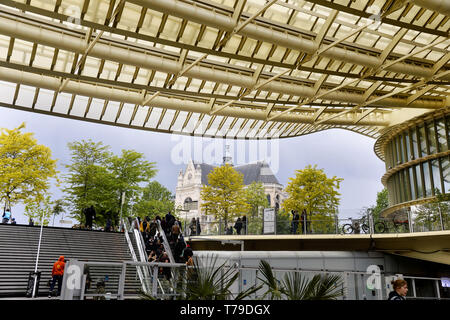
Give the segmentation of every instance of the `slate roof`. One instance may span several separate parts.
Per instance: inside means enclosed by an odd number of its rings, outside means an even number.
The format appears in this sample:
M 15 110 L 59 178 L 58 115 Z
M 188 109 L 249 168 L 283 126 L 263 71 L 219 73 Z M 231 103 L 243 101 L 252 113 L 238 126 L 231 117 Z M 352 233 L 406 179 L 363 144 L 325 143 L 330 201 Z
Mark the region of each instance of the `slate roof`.
M 273 173 L 268 164 L 264 162 L 259 162 L 237 166 L 234 166 L 234 169 L 244 175 L 244 185 L 248 185 L 254 182 L 260 182 L 270 184 L 280 184 L 276 177 Z M 201 183 L 207 185 L 208 183 L 208 175 L 216 166 L 211 165 L 202 163 L 194 163 L 196 170 L 200 165 L 201 173 Z

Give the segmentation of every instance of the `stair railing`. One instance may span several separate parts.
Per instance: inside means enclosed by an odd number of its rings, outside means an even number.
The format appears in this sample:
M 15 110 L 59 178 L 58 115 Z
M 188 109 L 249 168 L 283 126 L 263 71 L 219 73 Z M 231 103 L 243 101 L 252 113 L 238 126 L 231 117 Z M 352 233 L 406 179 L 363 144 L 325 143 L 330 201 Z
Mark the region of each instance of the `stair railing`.
M 134 222 L 133 232 L 138 249 L 141 262 L 147 263 L 148 261 L 145 242 L 141 232 L 139 231 L 140 226 L 138 218 L 135 218 Z M 153 272 L 152 268 L 143 266 L 142 268 L 143 270 L 144 276 L 148 281 L 145 283 L 151 283 L 154 276 L 154 272 Z M 157 277 L 157 282 L 160 288 L 164 295 L 164 291 L 163 287 L 158 278 Z
M 128 246 L 130 252 L 133 260 L 135 262 L 140 262 L 137 257 L 131 240 L 129 236 L 129 232 L 130 226 L 129 227 L 123 218 L 122 220 L 121 220 L 125 236 Z M 138 266 L 136 266 L 137 273 L 140 281 L 141 282 L 142 290 L 146 293 L 150 292 L 149 291 L 147 287 L 147 283 L 144 272 L 143 273 L 142 267 Z

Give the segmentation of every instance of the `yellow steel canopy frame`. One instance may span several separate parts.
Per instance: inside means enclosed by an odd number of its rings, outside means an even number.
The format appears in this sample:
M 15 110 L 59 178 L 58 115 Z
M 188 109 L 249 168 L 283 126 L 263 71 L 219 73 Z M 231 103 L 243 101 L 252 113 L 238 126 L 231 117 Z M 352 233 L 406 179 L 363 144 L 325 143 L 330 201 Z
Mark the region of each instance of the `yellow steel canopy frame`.
M 376 139 L 387 128 L 422 114 L 449 107 L 450 64 L 449 39 L 450 17 L 450 0 L 346 0 L 128 0 L 2 0 L 0 6 L 0 106 L 87 121 L 145 130 L 189 135 L 241 139 L 260 139 L 294 137 L 332 128 L 347 129 Z

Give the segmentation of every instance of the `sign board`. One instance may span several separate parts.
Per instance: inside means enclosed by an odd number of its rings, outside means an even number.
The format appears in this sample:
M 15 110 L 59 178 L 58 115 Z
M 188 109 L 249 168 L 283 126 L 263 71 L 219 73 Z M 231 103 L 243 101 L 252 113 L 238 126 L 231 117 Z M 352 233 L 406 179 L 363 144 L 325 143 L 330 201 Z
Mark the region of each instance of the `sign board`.
M 66 220 L 62 219 L 58 222 L 61 224 L 71 224 L 74 223 L 70 220 Z
M 441 278 L 441 284 L 443 288 L 450 288 L 450 278 L 443 278 L 445 277 Z
M 263 233 L 266 234 L 275 234 L 275 222 L 276 224 L 275 209 L 273 208 L 266 208 L 264 209 L 263 220 L 264 221 L 263 228 Z

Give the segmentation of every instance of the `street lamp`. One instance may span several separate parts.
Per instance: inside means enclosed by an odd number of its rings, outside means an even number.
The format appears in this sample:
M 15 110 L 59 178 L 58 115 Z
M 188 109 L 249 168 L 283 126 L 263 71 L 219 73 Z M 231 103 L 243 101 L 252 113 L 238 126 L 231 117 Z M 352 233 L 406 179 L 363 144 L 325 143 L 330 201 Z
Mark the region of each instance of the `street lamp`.
M 44 215 L 42 212 L 41 219 L 40 235 L 39 237 L 38 248 L 36 261 L 34 273 L 34 280 L 33 285 L 32 298 L 35 298 L 36 289 L 37 275 L 38 262 L 39 258 L 41 244 L 43 229 L 43 221 Z

